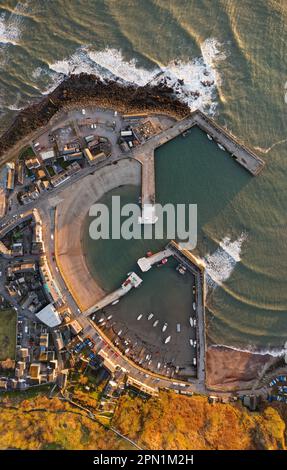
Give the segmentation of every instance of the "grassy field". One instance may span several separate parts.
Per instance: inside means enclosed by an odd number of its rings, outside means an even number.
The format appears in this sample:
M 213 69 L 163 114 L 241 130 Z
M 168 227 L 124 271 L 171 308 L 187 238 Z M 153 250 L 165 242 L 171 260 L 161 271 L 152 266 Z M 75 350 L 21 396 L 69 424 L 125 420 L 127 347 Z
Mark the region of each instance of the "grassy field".
M 16 337 L 16 323 L 17 319 L 16 316 L 16 312 L 12 309 L 7 309 L 3 310 L 0 310 L 0 361 L 8 359 L 15 359 Z

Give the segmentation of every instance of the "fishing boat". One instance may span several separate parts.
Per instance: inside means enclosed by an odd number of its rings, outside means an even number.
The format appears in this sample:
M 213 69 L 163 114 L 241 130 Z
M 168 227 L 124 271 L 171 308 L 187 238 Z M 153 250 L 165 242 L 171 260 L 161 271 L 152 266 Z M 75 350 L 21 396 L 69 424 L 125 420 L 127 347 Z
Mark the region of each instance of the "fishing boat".
M 159 321 L 160 320 L 156 320 L 153 324 L 153 327 L 156 327 L 158 325 Z
M 190 326 L 193 327 L 193 319 L 194 318 L 190 317 Z
M 168 324 L 166 323 L 163 325 L 162 332 L 165 332 L 167 328 Z
M 149 313 L 148 320 L 151 320 L 153 318 L 154 314 L 152 312 L 150 315 Z
M 138 314 L 137 320 L 139 321 L 142 317 L 143 315 L 141 313 L 139 316 Z
M 169 336 L 165 339 L 164 344 L 165 344 L 169 343 L 171 339 L 171 336 Z
M 213 140 L 211 136 L 208 134 L 207 133 L 207 137 L 209 140 Z
M 194 344 L 193 345 L 193 340 L 192 339 L 188 340 L 190 341 L 190 345 L 193 346 Z
M 219 143 L 217 144 L 220 149 L 224 151 L 227 150 Z

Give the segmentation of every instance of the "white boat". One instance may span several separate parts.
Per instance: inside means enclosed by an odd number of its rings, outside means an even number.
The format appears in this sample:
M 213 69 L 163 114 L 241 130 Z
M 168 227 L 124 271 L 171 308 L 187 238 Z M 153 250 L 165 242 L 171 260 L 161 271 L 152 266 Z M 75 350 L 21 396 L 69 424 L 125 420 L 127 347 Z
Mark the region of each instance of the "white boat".
M 192 305 L 193 307 L 194 312 L 196 309 L 196 304 L 194 301 Z
M 125 353 L 126 354 L 129 352 L 130 348 L 126 348 Z
M 190 317 L 190 326 L 193 327 L 193 319 L 194 318 Z
M 162 332 L 165 332 L 167 328 L 168 324 L 166 323 L 163 325 Z
M 165 339 L 164 344 L 165 344 L 169 343 L 171 339 L 171 336 L 169 336 Z
M 139 316 L 138 314 L 137 320 L 140 320 L 141 319 L 143 315 L 141 313 Z
M 227 150 L 219 143 L 217 144 L 220 149 L 224 151 Z
M 196 339 L 193 344 L 194 347 L 196 347 L 197 343 Z
M 113 300 L 112 305 L 117 305 L 115 304 L 119 303 L 119 299 L 118 299 L 114 301 Z
M 118 337 L 119 336 L 122 334 L 122 330 L 121 329 L 118 333 Z
M 151 320 L 153 318 L 154 314 L 152 313 L 148 316 L 148 320 Z
M 107 318 L 107 320 L 110 320 L 111 319 L 113 315 L 109 315 Z
M 196 358 L 193 358 L 193 364 L 195 367 L 197 363 Z
M 207 136 L 209 140 L 213 140 L 211 136 L 208 134 L 207 135 Z
M 196 327 L 196 319 L 194 319 L 194 327 Z
M 156 320 L 153 324 L 153 327 L 156 327 L 158 325 L 159 321 L 160 320 Z
M 106 318 L 101 318 L 98 322 L 98 323 L 102 323 L 105 319 Z
M 157 368 L 158 369 L 160 369 L 161 365 L 160 361 L 159 363 L 158 361 Z
M 192 339 L 188 340 L 190 341 L 190 345 L 193 346 L 194 344 L 193 345 L 193 340 Z

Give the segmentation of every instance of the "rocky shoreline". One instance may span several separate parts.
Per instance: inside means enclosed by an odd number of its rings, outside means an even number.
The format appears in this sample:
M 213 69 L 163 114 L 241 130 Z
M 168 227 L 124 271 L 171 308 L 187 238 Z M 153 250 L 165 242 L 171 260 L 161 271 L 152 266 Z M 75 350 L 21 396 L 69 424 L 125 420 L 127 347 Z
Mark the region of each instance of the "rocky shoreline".
M 51 118 L 59 111 L 67 106 L 78 103 L 93 105 L 106 108 L 113 108 L 123 113 L 138 112 L 154 112 L 163 113 L 178 118 L 182 118 L 190 113 L 189 107 L 175 98 L 173 89 L 163 84 L 156 86 L 145 85 L 141 87 L 131 84 L 123 85 L 116 81 L 107 80 L 103 81 L 96 76 L 82 73 L 78 75 L 72 75 L 62 82 L 56 89 L 36 103 L 32 104 L 23 110 L 17 115 L 12 124 L 2 135 L 0 139 L 0 156 L 9 150 L 22 139 L 34 131 L 48 124 Z

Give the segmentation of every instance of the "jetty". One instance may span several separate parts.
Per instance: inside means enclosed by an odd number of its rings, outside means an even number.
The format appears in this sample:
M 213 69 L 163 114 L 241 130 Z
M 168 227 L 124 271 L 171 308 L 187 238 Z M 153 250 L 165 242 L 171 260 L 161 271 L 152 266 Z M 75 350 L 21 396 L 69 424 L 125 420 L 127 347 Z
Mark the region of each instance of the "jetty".
M 143 273 L 151 269 L 152 265 L 160 263 L 163 259 L 170 257 L 172 255 L 172 251 L 168 248 L 165 249 L 150 256 L 140 258 L 137 262 L 137 263 Z
M 135 273 L 131 272 L 126 280 L 122 284 L 120 288 L 114 291 L 106 296 L 101 300 L 91 307 L 82 313 L 86 316 L 88 316 L 108 306 L 117 301 L 126 294 L 133 288 L 139 287 L 143 280 Z
M 177 122 L 165 130 L 151 137 L 144 143 L 136 149 L 131 152 L 133 157 L 142 164 L 142 216 L 138 222 L 145 224 L 154 224 L 157 219 L 155 211 L 155 167 L 154 160 L 155 150 L 166 143 L 180 135 L 184 136 L 196 125 L 207 134 L 222 150 L 226 150 L 227 154 L 254 176 L 258 175 L 266 163 L 254 152 L 232 135 L 232 133 L 218 124 L 212 119 L 197 109 L 187 117 Z

